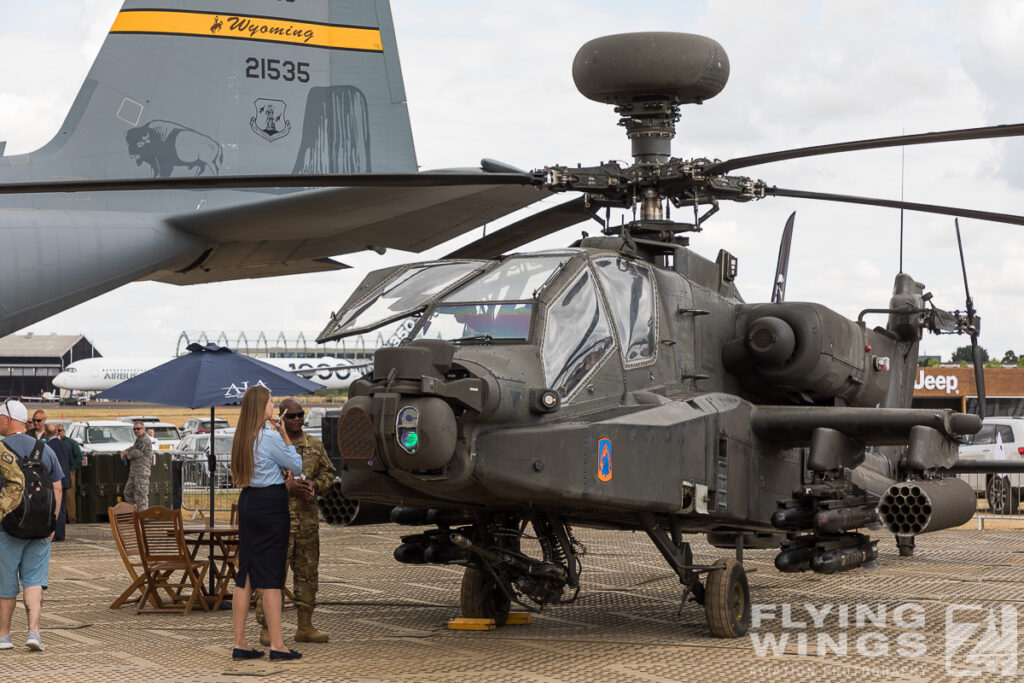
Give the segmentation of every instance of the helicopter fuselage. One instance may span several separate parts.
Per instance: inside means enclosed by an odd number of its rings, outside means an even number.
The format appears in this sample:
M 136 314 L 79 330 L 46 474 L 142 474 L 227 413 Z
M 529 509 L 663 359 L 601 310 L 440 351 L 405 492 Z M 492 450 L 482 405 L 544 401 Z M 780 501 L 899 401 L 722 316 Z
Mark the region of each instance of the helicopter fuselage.
M 896 476 L 894 459 L 864 446 L 906 445 L 913 426 L 937 427 L 945 437 L 956 438 L 948 422 L 922 410 L 886 433 L 867 433 L 858 409 L 872 410 L 904 385 L 889 366 L 901 343 L 916 350 L 916 337 L 901 342 L 897 333 L 853 322 L 816 303 L 744 304 L 734 285 L 735 260 L 723 250 L 714 264 L 679 244 L 639 243 L 633 256 L 614 249 L 622 240 L 596 237 L 571 250 L 467 264 L 465 274 L 406 311 L 408 332 L 377 352 L 373 378 L 355 382 L 344 410 L 330 423 L 328 444 L 345 465 L 344 495 L 361 500 L 436 509 L 553 510 L 579 524 L 641 528 L 645 514 L 670 515 L 683 531 L 711 532 L 723 544 L 778 545 L 782 535 L 771 519 L 781 503 L 823 470 L 809 449 L 815 429 L 835 429 L 859 441 L 856 454 L 823 467 L 880 497 Z M 371 276 L 334 319 L 365 323 L 366 311 L 396 297 L 382 292 L 405 276 L 389 270 L 386 278 Z M 818 419 L 788 432 L 789 417 L 771 411 L 793 405 Z M 514 289 L 530 278 L 527 289 L 502 301 L 502 288 Z

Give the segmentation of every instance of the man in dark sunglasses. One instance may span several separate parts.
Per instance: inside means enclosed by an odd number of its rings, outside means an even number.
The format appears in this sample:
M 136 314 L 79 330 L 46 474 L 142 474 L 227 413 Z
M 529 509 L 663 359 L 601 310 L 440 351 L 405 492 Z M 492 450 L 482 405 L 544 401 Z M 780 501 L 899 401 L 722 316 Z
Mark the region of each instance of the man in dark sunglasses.
M 41 439 L 45 437 L 45 429 L 47 418 L 45 411 L 41 410 L 36 410 L 33 415 L 32 419 L 28 420 L 26 424 L 26 433 L 36 439 Z
M 319 631 L 312 625 L 312 613 L 315 606 L 318 586 L 319 540 L 319 518 L 315 495 L 328 491 L 334 481 L 336 472 L 321 441 L 303 432 L 304 409 L 300 402 L 292 398 L 281 400 L 279 419 L 283 420 L 288 437 L 303 461 L 303 471 L 287 478 L 285 483 L 290 495 L 289 499 L 291 520 L 288 559 L 292 570 L 298 626 L 294 637 L 297 642 L 327 643 L 329 635 Z M 269 636 L 260 600 L 257 606 L 257 619 L 261 626 L 260 642 L 269 646 Z

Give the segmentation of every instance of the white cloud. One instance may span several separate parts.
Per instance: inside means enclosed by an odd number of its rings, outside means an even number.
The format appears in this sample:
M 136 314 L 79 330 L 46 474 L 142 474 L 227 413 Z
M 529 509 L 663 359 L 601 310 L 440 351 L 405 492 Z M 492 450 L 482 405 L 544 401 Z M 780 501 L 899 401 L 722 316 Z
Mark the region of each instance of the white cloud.
M 728 157 L 830 142 L 1021 121 L 1024 50 L 1020 39 L 1024 8 L 1017 2 L 823 2 L 648 1 L 641 12 L 624 11 L 620 2 L 392 1 L 418 157 L 422 167 L 466 166 L 490 156 L 525 168 L 629 158 L 629 146 L 610 107 L 585 100 L 574 88 L 569 70 L 577 47 L 595 36 L 622 31 L 665 30 L 700 33 L 717 39 L 730 55 L 731 77 L 725 92 L 701 106 L 684 108 L 674 149 L 678 156 Z M 899 213 L 883 209 L 784 199 L 769 199 L 744 205 L 726 205 L 693 240 L 694 249 L 712 259 L 722 247 L 740 257 L 740 287 L 749 301 L 768 297 L 781 227 L 792 210 L 798 211 L 788 297 L 816 300 L 854 318 L 861 309 L 886 305 L 898 263 Z M 281 329 L 318 331 L 368 270 L 414 256 L 362 254 L 340 258 L 357 267 L 346 272 L 179 288 L 152 283 L 133 284 L 31 327 L 34 331 L 83 332 L 106 354 L 172 353 L 180 329 Z M 44 23 L 40 12 L 0 4 L 0 137 L 10 140 L 8 152 L 26 151 L 45 142 L 60 123 L 120 3 L 116 0 L 65 1 Z M 1024 214 L 1024 143 L 995 140 L 905 148 L 905 193 L 907 200 Z M 1020 227 L 961 220 L 974 299 L 985 320 L 982 342 L 994 356 L 1010 348 L 1024 353 L 1024 289 L 1018 284 L 1024 265 Z M 900 197 L 901 150 L 889 149 L 777 163 L 738 171 L 782 187 L 891 198 Z M 905 269 L 935 292 L 938 305 L 963 308 L 963 289 L 951 218 L 907 212 Z M 967 340 L 948 336 L 925 340 L 929 352 L 947 354 Z M 572 228 L 541 242 L 545 247 L 565 244 L 593 225 Z M 448 244 L 425 255 L 440 256 L 454 248 Z

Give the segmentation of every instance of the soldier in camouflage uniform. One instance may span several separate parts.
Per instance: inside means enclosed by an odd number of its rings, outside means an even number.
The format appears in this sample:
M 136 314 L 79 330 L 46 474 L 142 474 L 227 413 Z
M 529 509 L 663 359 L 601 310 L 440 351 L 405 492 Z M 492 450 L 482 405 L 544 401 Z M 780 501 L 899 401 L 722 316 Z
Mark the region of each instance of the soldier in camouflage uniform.
M 138 511 L 148 509 L 151 470 L 153 462 L 152 444 L 142 422 L 134 422 L 133 429 L 136 440 L 132 447 L 122 453 L 122 461 L 129 464 L 130 469 L 123 496 L 125 502 L 136 504 Z
M 21 504 L 24 485 L 24 477 L 20 467 L 16 462 L 14 454 L 0 442 L 0 520 Z
M 285 482 L 290 494 L 290 516 L 291 520 L 288 559 L 292 572 L 298 626 L 295 635 L 296 642 L 328 642 L 328 634 L 316 630 L 311 622 L 318 586 L 319 540 L 319 514 L 315 499 L 317 493 L 326 492 L 334 482 L 336 472 L 321 441 L 304 433 L 302 429 L 304 413 L 301 403 L 291 398 L 281 401 L 280 408 L 289 439 L 295 447 L 303 462 L 302 480 L 296 472 Z M 269 637 L 263 612 L 262 595 L 258 601 L 256 615 L 261 627 L 260 642 L 269 646 Z

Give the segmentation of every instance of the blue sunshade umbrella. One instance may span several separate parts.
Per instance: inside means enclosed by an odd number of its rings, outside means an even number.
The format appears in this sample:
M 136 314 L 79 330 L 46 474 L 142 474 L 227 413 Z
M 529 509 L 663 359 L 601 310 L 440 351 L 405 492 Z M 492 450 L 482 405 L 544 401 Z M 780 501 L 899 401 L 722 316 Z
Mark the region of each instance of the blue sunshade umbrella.
M 193 408 L 210 407 L 210 452 L 208 465 L 210 474 L 210 526 L 214 525 L 216 457 L 214 431 L 216 406 L 240 402 L 247 388 L 259 384 L 266 386 L 273 395 L 310 393 L 324 386 L 259 360 L 213 344 L 203 345 L 194 343 L 187 346 L 188 353 L 123 382 L 100 394 L 96 398 L 116 400 L 140 401 Z M 210 571 L 210 592 L 214 591 L 214 574 Z M 213 560 L 213 545 L 210 549 L 211 567 Z
M 306 394 L 324 387 L 320 384 L 224 347 L 194 343 L 187 347 L 188 353 L 123 382 L 99 394 L 97 398 L 116 400 L 139 401 L 192 408 L 211 407 L 211 431 L 209 465 L 210 471 L 210 524 L 214 522 L 214 475 L 216 464 L 214 430 L 215 406 L 238 403 L 248 387 L 260 384 L 266 386 L 273 395 Z

